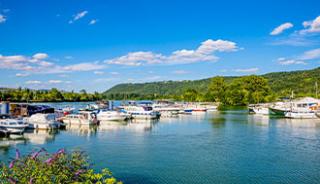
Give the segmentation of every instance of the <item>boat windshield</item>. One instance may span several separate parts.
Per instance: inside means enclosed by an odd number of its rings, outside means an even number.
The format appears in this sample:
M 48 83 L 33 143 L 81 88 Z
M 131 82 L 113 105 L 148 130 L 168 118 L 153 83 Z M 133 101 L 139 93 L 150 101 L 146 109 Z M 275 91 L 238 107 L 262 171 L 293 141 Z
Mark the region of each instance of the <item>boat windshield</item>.
M 151 111 L 152 109 L 153 108 L 149 106 L 145 106 L 143 107 L 145 111 Z
M 4 115 L 0 115 L 0 119 L 7 119 L 11 117 L 8 115 L 2 114 Z

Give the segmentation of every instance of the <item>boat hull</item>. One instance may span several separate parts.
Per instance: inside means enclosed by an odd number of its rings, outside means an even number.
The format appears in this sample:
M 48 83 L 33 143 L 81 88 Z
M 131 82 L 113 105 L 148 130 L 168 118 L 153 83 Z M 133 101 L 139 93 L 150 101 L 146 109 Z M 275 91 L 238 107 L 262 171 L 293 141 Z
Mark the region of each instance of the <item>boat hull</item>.
M 285 116 L 285 113 L 289 111 L 281 110 L 282 109 L 269 108 L 270 113 L 274 114 L 272 115 Z
M 127 118 L 127 116 L 98 116 L 98 120 L 101 121 L 125 121 Z
M 29 127 L 27 128 L 36 129 L 46 130 L 51 129 L 56 129 L 60 128 L 60 123 L 58 122 L 50 122 L 52 123 L 45 122 L 39 123 L 41 122 L 36 122 L 32 123 L 29 123 Z
M 269 115 L 269 113 L 270 113 L 268 108 L 262 107 L 264 108 L 253 108 L 254 113 L 256 114 L 265 115 Z
M 286 114 L 285 112 L 285 117 L 295 119 L 314 119 L 318 118 L 315 112 L 287 112 Z
M 11 127 L 5 127 L 8 133 L 13 134 L 20 134 L 24 133 L 25 130 L 27 126 L 23 126 L 15 127 L 17 126 L 13 126 Z
M 63 123 L 68 124 L 84 125 L 89 125 L 93 123 L 89 120 L 81 119 L 63 119 Z

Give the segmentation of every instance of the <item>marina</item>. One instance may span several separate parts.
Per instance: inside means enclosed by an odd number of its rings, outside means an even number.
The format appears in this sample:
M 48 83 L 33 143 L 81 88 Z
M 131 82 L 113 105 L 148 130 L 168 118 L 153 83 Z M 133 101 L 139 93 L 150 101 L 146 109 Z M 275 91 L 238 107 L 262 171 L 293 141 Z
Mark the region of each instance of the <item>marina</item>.
M 320 61 L 320 0 L 297 1 L 281 0 L 275 3 L 269 0 L 255 1 L 219 1 L 201 0 L 181 1 L 177 0 L 165 1 L 132 0 L 116 1 L 34 1 L 0 0 L 0 184 L 67 184 L 71 183 L 122 184 L 260 184 L 268 183 L 301 184 L 320 183 Z
M 320 100 L 315 98 L 309 97 L 303 97 L 305 98 L 300 98 L 282 102 L 277 102 L 261 104 L 249 104 L 248 109 L 249 113 L 252 113 L 262 115 L 267 115 L 265 116 L 271 115 L 285 118 L 300 119 L 316 119 L 319 117 L 316 115 L 320 113 Z
M 103 168 L 107 164 L 117 178 L 126 183 L 168 183 L 165 181 L 170 179 L 170 183 L 232 183 L 241 181 L 241 183 L 260 182 L 272 183 L 276 182 L 285 183 L 316 183 L 320 179 L 317 173 L 319 166 L 320 119 L 295 119 L 255 114 L 249 114 L 247 108 L 236 108 L 219 111 L 211 111 L 188 114 L 183 113 L 176 116 L 166 116 L 156 120 L 140 119 L 132 119 L 125 121 L 103 121 L 98 125 L 76 124 L 71 123 L 61 130 L 28 130 L 22 135 L 11 135 L 0 139 L 0 159 L 7 162 L 17 149 L 26 154 L 37 148 L 44 148 L 50 151 L 54 151 L 61 148 L 85 150 L 95 164 L 95 169 Z M 52 103 L 51 106 L 57 106 L 61 107 L 67 104 L 78 109 L 85 107 L 88 103 Z

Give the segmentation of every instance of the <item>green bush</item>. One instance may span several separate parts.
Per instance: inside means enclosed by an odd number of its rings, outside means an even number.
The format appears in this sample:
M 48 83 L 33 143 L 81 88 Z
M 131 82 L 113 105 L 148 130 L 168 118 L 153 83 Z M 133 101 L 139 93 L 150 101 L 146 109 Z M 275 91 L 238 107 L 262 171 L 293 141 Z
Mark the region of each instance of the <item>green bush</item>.
M 98 173 L 95 173 L 91 165 L 88 161 L 88 157 L 84 153 L 80 151 L 75 151 L 68 153 L 63 149 L 58 150 L 56 153 L 50 154 L 44 149 L 42 149 L 26 156 L 20 157 L 20 153 L 19 150 L 16 150 L 16 157 L 11 161 L 9 165 L 2 163 L 0 170 L 0 178 L 1 184 L 21 184 L 36 184 L 71 183 L 78 184 L 82 183 L 89 184 L 93 183 L 100 184 L 120 184 L 123 182 L 119 182 L 113 177 L 111 172 L 107 169 L 102 169 L 102 171 Z

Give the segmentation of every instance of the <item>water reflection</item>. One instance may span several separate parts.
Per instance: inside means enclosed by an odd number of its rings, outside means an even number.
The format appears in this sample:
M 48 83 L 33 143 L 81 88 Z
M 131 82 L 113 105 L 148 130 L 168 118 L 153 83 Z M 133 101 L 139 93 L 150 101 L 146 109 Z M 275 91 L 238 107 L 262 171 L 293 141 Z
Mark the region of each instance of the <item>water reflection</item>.
M 27 143 L 27 139 L 22 135 L 15 135 L 13 134 L 8 137 L 6 137 L 0 138 L 0 150 L 6 150 L 10 148 L 11 146 L 15 146 L 19 144 L 25 144 Z
M 303 128 L 319 128 L 320 126 L 320 119 L 279 119 L 275 122 L 277 122 L 277 127 L 285 127 L 298 128 L 296 129 Z
M 262 126 L 268 126 L 269 124 L 270 119 L 269 116 L 264 115 L 252 114 L 253 115 L 248 115 L 247 118 L 248 123 L 257 125 Z
M 29 130 L 25 132 L 23 136 L 29 142 L 33 144 L 41 145 L 46 143 L 53 142 L 55 138 L 56 134 L 60 133 L 59 132 L 58 130 Z
M 226 122 L 226 117 L 218 113 L 215 113 L 211 119 L 212 125 L 214 128 L 220 128 L 225 126 Z
M 118 122 L 116 121 L 100 121 L 100 124 L 98 128 L 99 131 L 114 131 L 121 130 L 125 129 L 128 123 L 129 122 L 123 121 Z
M 129 122 L 126 128 L 127 130 L 137 132 L 142 132 L 151 131 L 153 127 L 158 121 L 159 120 L 131 120 L 133 121 Z
M 89 125 L 73 124 L 70 124 L 66 125 L 66 131 L 73 133 L 75 133 L 77 135 L 82 136 L 86 136 L 88 137 L 96 135 L 97 131 L 97 129 L 98 129 L 96 125 Z

